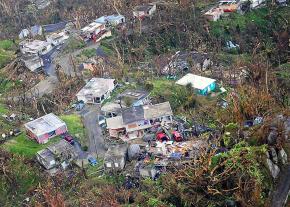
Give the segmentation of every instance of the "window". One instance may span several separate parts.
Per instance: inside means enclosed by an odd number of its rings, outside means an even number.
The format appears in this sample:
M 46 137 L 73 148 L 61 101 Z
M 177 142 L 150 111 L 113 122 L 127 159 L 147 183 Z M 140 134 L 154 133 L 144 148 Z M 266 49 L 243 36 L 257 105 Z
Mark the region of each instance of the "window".
M 100 103 L 101 102 L 100 97 L 96 97 L 95 99 L 94 97 L 94 102 L 96 103 Z

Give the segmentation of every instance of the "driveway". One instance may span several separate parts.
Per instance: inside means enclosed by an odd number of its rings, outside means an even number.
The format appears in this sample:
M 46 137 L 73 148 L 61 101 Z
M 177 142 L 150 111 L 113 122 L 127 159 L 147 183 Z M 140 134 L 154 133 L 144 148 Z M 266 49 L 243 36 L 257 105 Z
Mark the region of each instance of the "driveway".
M 86 129 L 89 140 L 89 144 L 88 149 L 89 153 L 96 153 L 98 157 L 99 158 L 103 158 L 105 154 L 106 150 L 104 139 L 101 127 L 97 124 L 98 122 L 98 116 L 100 112 L 100 106 L 96 105 L 87 105 L 80 114 L 81 114 L 83 121 L 84 125 Z
M 63 46 L 64 45 L 60 45 L 53 48 L 53 49 L 46 54 L 41 56 L 42 59 L 44 64 L 44 71 L 48 76 L 52 76 L 56 77 L 56 74 L 55 69 L 56 65 L 54 61 L 54 60 L 59 54 Z

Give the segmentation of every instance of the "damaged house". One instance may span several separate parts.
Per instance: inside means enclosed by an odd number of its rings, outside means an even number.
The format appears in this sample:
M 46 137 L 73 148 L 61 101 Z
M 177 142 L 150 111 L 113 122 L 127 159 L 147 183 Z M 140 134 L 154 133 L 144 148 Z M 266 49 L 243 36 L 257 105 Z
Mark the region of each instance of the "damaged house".
M 67 32 L 63 31 L 58 33 L 53 33 L 47 36 L 46 38 L 47 42 L 51 43 L 52 45 L 57 46 L 62 44 L 65 43 L 66 40 L 69 39 L 69 34 L 68 36 Z
M 28 137 L 37 141 L 38 143 L 43 144 L 48 142 L 48 140 L 56 136 L 63 134 L 67 132 L 67 127 L 64 121 L 63 121 L 55 115 L 51 113 L 46 115 L 27 123 L 24 126 L 26 130 L 26 133 Z
M 28 69 L 33 72 L 40 72 L 40 71 L 44 65 L 42 58 L 41 59 L 38 55 L 34 54 L 35 55 L 25 55 L 21 57 L 21 60 Z
M 147 91 L 130 89 L 127 89 L 122 93 L 117 96 L 117 99 L 113 102 L 106 103 L 101 109 L 102 113 L 107 117 L 114 117 L 118 115 L 124 110 L 128 108 L 128 107 L 145 105 L 150 103 L 149 94 Z
M 136 6 L 133 11 L 133 15 L 135 18 L 144 19 L 146 17 L 150 17 L 155 13 L 157 9 L 156 4 L 151 3 L 149 4 L 144 5 Z
M 204 14 L 204 16 L 207 20 L 212 21 L 216 21 L 220 19 L 224 13 L 224 10 L 220 8 L 213 8 L 211 9 Z
M 53 49 L 51 43 L 44 41 L 39 40 L 35 40 L 31 41 L 32 40 L 25 40 L 27 41 L 23 41 L 19 44 L 21 53 L 25 55 L 34 55 L 32 54 L 42 55 L 46 54 Z
M 161 124 L 168 124 L 172 123 L 172 119 L 173 113 L 169 102 L 165 102 L 153 105 L 138 106 L 134 106 L 123 111 L 121 115 L 114 117 L 106 119 L 107 124 L 107 128 L 111 137 L 115 138 L 119 138 L 123 140 L 123 141 L 127 141 L 138 138 L 142 138 L 151 127 Z
M 50 170 L 57 167 L 61 165 L 64 170 L 68 164 L 72 161 L 78 157 L 78 155 L 73 146 L 66 141 L 67 140 L 62 139 L 57 143 L 55 143 L 42 150 L 41 150 L 36 153 L 36 157 L 38 161 L 46 170 Z
M 93 78 L 76 94 L 78 101 L 82 101 L 85 103 L 97 104 L 101 104 L 104 100 L 110 97 L 111 93 L 115 88 L 117 85 L 117 83 L 115 79 L 95 78 Z
M 118 171 L 122 170 L 125 166 L 127 157 L 127 152 L 128 146 L 125 144 L 121 144 L 123 145 L 110 146 L 105 155 L 104 160 L 104 166 L 106 171 Z
M 179 51 L 171 57 L 169 63 L 163 67 L 162 71 L 162 74 L 171 74 L 171 75 L 189 71 L 190 67 L 196 69 L 200 71 L 203 71 L 209 68 L 212 64 L 212 62 L 208 53 L 203 53 L 194 51 L 190 52 L 181 52 Z

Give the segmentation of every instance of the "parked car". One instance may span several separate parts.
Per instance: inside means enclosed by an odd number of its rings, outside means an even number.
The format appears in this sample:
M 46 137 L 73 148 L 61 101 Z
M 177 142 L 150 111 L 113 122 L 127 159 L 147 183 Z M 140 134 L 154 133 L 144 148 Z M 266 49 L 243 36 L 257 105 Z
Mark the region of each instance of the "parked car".
M 169 141 L 169 139 L 165 133 L 161 132 L 159 132 L 158 134 L 157 132 L 156 139 L 156 140 L 161 142 L 168 141 Z
M 96 158 L 92 157 L 90 157 L 89 156 L 88 161 L 91 166 L 96 166 L 97 165 L 97 161 Z
M 177 131 L 173 131 L 172 134 L 172 136 L 173 140 L 177 142 L 181 142 L 183 139 L 181 134 Z
M 102 128 L 106 128 L 107 124 L 106 126 L 106 120 L 105 116 L 99 115 L 98 118 L 98 125 Z
M 72 145 L 74 145 L 74 138 L 69 134 L 67 133 L 62 135 L 63 139 L 64 139 L 69 143 Z

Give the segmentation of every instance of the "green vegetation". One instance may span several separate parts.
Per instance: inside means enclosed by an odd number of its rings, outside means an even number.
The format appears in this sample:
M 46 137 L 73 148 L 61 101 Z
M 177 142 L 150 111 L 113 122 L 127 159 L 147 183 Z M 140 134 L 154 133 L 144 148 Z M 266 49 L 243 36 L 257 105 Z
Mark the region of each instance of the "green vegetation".
M 9 40 L 4 40 L 0 41 L 0 48 L 4 50 L 12 50 L 14 45 L 13 41 Z
M 257 9 L 245 14 L 246 15 L 241 15 L 237 13 L 232 13 L 227 17 L 215 22 L 211 22 L 211 32 L 213 36 L 222 37 L 226 38 L 226 39 L 230 38 L 229 33 L 231 31 L 237 29 L 237 27 L 242 31 L 246 30 L 248 28 L 249 24 L 253 24 L 260 28 L 261 30 L 266 31 L 269 29 L 268 26 L 269 21 L 267 19 L 268 13 L 269 15 L 269 11 L 266 7 L 261 9 Z
M 14 43 L 12 41 L 8 40 L 4 40 L 0 41 L 0 68 L 4 67 L 9 61 L 13 60 L 13 59 L 15 56 L 15 52 Z
M 3 148 L 9 151 L 14 154 L 22 155 L 28 158 L 33 158 L 37 152 L 45 148 L 49 145 L 53 143 L 58 142 L 60 139 L 60 137 L 55 137 L 49 140 L 49 142 L 45 144 L 40 144 L 35 141 L 28 138 L 27 138 L 25 133 L 23 133 L 18 136 L 6 142 L 3 146 Z
M 30 165 L 28 161 L 24 158 L 19 156 L 12 156 L 5 152 L 1 151 L 1 155 L 4 159 L 0 163 L 3 170 L 0 170 L 1 175 L 0 178 L 0 206 L 21 206 L 21 204 L 26 197 L 26 193 L 32 190 L 37 187 L 40 180 L 40 174 L 38 171 L 38 169 Z
M 64 50 L 67 53 L 69 53 L 81 48 L 85 47 L 85 42 L 81 39 L 75 37 L 71 37 L 68 41 L 66 46 Z
M 276 72 L 276 75 L 280 78 L 286 80 L 288 80 L 289 82 L 290 78 L 290 63 L 286 63 L 282 65 L 279 67 L 280 70 Z
M 90 58 L 96 56 L 96 49 L 92 48 L 88 49 L 84 49 L 81 53 L 80 55 L 84 56 L 88 58 Z
M 4 104 L 0 103 L 0 114 L 4 114 L 8 112 L 8 110 L 5 106 Z
M 173 110 L 182 112 L 186 109 L 190 108 L 194 108 L 198 103 L 196 97 L 191 88 L 188 88 L 181 86 L 178 85 L 173 81 L 165 79 L 156 79 L 149 82 L 154 85 L 153 86 L 153 90 L 151 92 L 151 96 L 156 99 L 160 102 L 169 101 Z
M 17 87 L 21 86 L 22 82 L 17 80 L 18 81 L 13 81 L 9 80 L 4 77 L 0 77 L 0 94 L 4 94 L 8 92 L 13 89 L 17 88 Z
M 101 43 L 100 47 L 107 56 L 112 56 L 113 52 L 113 50 L 111 48 L 110 42 L 107 40 L 103 40 Z
M 85 130 L 83 125 L 82 120 L 80 116 L 76 114 L 72 114 L 68 115 L 63 115 L 59 117 L 66 123 L 68 128 L 68 132 L 73 136 L 77 138 L 80 142 L 84 146 L 88 144 L 87 141 L 85 134 Z

